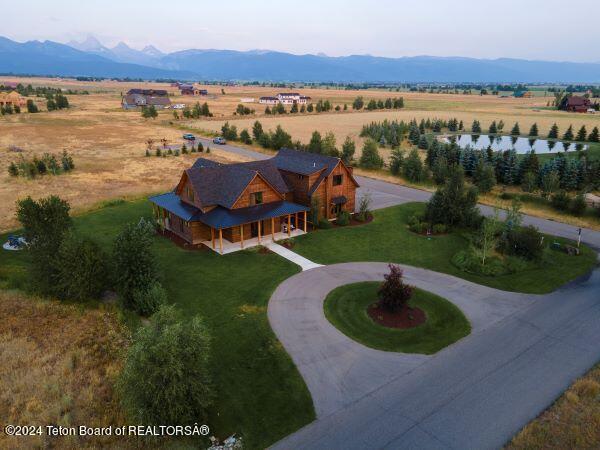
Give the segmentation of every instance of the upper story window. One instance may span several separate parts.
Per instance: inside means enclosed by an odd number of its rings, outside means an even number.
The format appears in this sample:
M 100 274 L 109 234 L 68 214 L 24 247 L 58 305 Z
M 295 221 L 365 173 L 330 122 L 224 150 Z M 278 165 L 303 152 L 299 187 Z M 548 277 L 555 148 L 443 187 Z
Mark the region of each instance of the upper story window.
M 342 184 L 343 182 L 343 175 L 334 175 L 333 178 L 333 186 L 337 186 Z
M 298 174 L 297 177 L 299 180 L 303 180 L 304 179 L 304 175 L 300 174 Z
M 255 205 L 262 204 L 263 202 L 263 192 L 255 192 L 250 194 L 250 201 L 251 205 Z

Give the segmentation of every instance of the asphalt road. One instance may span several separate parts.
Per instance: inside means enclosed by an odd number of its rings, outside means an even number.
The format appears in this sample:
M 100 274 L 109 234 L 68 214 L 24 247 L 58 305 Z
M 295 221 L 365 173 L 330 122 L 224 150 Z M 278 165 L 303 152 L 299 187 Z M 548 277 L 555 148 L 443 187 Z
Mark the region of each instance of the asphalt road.
M 429 192 L 361 176 L 356 177 L 360 187 L 357 193 L 358 197 L 368 192 L 371 196 L 372 204 L 372 209 L 378 209 L 410 202 L 425 202 L 433 195 Z M 536 226 L 541 232 L 575 240 L 578 238 L 578 227 L 558 222 L 525 215 L 523 224 Z M 217 145 L 212 143 L 212 139 L 198 138 L 204 146 L 209 145 L 214 148 L 240 155 L 247 158 L 263 160 L 271 157 L 271 155 L 231 145 Z M 583 228 L 581 237 L 581 241 L 600 252 L 600 232 Z M 483 215 L 493 215 L 493 208 L 485 205 L 479 205 Z
M 577 377 L 582 375 L 600 359 L 600 269 L 596 269 L 591 276 L 544 296 L 524 295 L 497 291 L 446 275 L 404 266 L 409 282 L 447 297 L 463 310 L 473 325 L 473 334 L 430 357 L 390 353 L 369 349 L 347 338 L 328 323 L 323 314 L 322 303 L 328 291 L 336 286 L 363 280 L 381 279 L 386 267 L 380 263 L 351 263 L 316 268 L 288 279 L 278 287 L 269 304 L 269 318 L 273 328 L 305 379 L 313 397 L 318 415 L 317 420 L 272 446 L 276 449 L 339 449 L 422 448 L 491 449 L 501 447 L 526 424 L 551 404 Z
M 376 279 L 382 275 L 380 263 L 353 263 L 312 269 L 289 279 L 279 286 L 269 304 L 269 317 L 273 328 L 305 378 L 316 406 L 319 419 L 272 446 L 279 449 L 333 449 L 426 448 L 489 449 L 500 447 L 525 425 L 551 404 L 574 380 L 592 367 L 600 358 L 600 268 L 586 277 L 543 297 L 496 291 L 445 275 L 405 266 L 411 282 L 448 298 L 463 310 L 473 325 L 472 334 L 431 357 L 415 355 L 396 355 L 369 349 L 346 338 L 322 317 L 322 302 L 327 292 L 336 286 L 362 280 Z M 356 177 L 360 185 L 359 195 L 370 192 L 373 210 L 415 201 L 427 201 L 431 193 L 364 177 Z M 535 225 L 544 233 L 577 239 L 578 227 L 524 215 L 524 223 Z M 217 147 L 252 159 L 267 159 L 269 155 L 229 145 Z M 600 251 L 600 232 L 582 229 L 581 241 Z M 492 208 L 481 205 L 483 214 L 491 214 Z M 212 142 L 201 139 L 205 145 Z

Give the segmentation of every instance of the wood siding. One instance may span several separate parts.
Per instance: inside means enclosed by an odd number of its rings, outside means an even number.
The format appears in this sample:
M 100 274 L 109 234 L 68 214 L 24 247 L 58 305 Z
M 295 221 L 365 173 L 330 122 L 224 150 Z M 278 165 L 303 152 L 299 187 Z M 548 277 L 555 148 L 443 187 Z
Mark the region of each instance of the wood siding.
M 310 177 L 306 175 L 302 175 L 286 171 L 280 170 L 281 173 L 288 185 L 292 187 L 293 191 L 287 194 L 287 200 L 306 206 L 310 206 L 310 200 L 308 196 L 308 192 L 311 184 Z
M 282 196 L 269 185 L 261 176 L 257 175 L 248 185 L 233 205 L 232 209 L 236 209 L 251 206 L 251 194 L 258 192 L 262 192 L 262 203 L 269 203 L 282 200 Z
M 351 177 L 351 171 L 341 161 L 328 176 L 321 183 L 313 194 L 319 201 L 320 205 L 320 217 L 333 220 L 336 216 L 332 209 L 332 198 L 340 196 L 345 196 L 348 200 L 342 207 L 343 210 L 353 214 L 355 209 L 355 204 L 356 186 Z M 341 184 L 337 186 L 333 186 L 333 178 L 337 175 L 342 175 L 343 179 Z M 315 177 L 315 182 L 319 177 L 311 174 L 311 178 Z

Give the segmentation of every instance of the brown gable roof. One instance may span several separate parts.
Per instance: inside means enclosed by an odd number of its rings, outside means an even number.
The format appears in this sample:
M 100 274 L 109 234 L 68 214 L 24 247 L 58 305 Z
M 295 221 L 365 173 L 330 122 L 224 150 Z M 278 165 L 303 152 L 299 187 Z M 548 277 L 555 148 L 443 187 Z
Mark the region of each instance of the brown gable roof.
M 216 205 L 231 209 L 250 182 L 258 175 L 282 195 L 290 190 L 277 169 L 268 161 L 256 161 L 223 165 L 200 157 L 189 170 L 185 171 L 198 197 L 200 204 L 204 207 Z

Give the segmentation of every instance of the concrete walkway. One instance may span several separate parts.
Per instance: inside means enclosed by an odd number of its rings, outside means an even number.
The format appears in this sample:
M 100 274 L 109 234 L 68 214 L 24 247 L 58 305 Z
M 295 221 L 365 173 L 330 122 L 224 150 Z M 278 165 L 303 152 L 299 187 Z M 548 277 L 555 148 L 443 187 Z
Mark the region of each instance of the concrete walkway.
M 402 265 L 410 283 L 444 296 L 461 308 L 472 323 L 472 334 L 432 356 L 395 354 L 369 349 L 345 337 L 324 318 L 322 303 L 327 293 L 336 286 L 364 280 L 380 280 L 387 267 L 380 263 L 350 263 L 323 267 L 299 274 L 283 282 L 274 293 L 269 303 L 268 314 L 272 327 L 301 372 L 313 397 L 318 417 L 316 421 L 275 444 L 272 448 L 293 449 L 463 448 L 468 449 L 498 448 L 554 401 L 577 378 L 600 360 L 600 268 L 589 276 L 543 297 L 494 290 L 443 274 Z
M 264 245 L 275 253 L 288 260 L 300 266 L 303 272 L 315 268 L 322 267 L 322 265 L 315 263 L 300 255 L 273 241 L 269 241 Z

